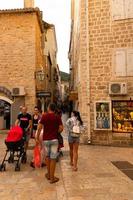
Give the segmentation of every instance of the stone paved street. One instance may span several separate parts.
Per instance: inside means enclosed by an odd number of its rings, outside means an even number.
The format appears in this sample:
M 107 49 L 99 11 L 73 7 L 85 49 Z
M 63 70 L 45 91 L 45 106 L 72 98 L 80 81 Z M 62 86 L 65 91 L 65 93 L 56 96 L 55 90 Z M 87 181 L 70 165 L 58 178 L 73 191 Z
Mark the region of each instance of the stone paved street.
M 15 172 L 12 164 L 7 164 L 7 171 L 0 174 L 0 200 L 37 200 L 35 199 L 43 200 L 106 200 L 133 200 L 133 181 L 125 175 L 113 165 L 112 165 L 111 161 L 130 161 L 133 165 L 133 149 L 131 148 L 104 147 L 98 146 L 85 146 L 81 145 L 79 152 L 79 165 L 78 172 L 72 172 L 70 165 L 69 167 L 68 147 L 66 143 L 64 150 L 64 156 L 61 160 L 57 165 L 56 175 L 60 177 L 60 181 L 54 185 L 50 185 L 48 181 L 44 177 L 46 170 L 45 168 L 33 170 L 29 165 L 32 154 L 31 150 L 28 151 L 28 156 L 29 160 L 27 164 L 21 166 L 21 172 Z M 5 152 L 5 146 L 3 142 L 5 136 L 0 133 L 0 159 L 1 161 Z

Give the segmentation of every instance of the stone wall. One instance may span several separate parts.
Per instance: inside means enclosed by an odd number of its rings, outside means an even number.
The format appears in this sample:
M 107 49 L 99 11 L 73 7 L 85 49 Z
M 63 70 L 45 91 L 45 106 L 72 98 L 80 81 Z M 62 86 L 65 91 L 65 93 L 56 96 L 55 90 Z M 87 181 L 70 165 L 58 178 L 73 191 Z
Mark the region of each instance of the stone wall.
M 94 131 L 94 102 L 100 100 L 109 100 L 109 101 L 117 99 L 122 100 L 129 100 L 133 95 L 133 77 L 119 77 L 115 76 L 113 68 L 113 53 L 116 48 L 133 48 L 133 39 L 132 35 L 133 25 L 133 19 L 129 19 L 114 21 L 112 20 L 110 2 L 109 0 L 103 1 L 99 0 L 95 1 L 91 0 L 89 2 L 89 27 L 90 33 L 89 31 L 90 59 L 90 76 L 91 98 L 91 125 L 92 143 L 103 143 L 105 144 L 110 143 L 114 143 L 111 131 L 107 133 L 103 131 Z M 126 82 L 128 87 L 128 95 L 124 97 L 125 96 L 111 97 L 109 95 L 109 83 L 113 81 L 114 82 Z
M 119 143 L 121 145 L 132 144 L 132 139 L 130 138 L 130 134 L 125 134 L 123 137 L 121 133 L 114 133 L 110 130 L 111 131 L 103 131 L 105 130 L 95 131 L 94 128 L 94 105 L 95 101 L 102 101 L 123 100 L 128 100 L 131 98 L 133 99 L 133 75 L 125 76 L 116 76 L 114 69 L 114 53 L 116 49 L 124 49 L 133 48 L 133 18 L 122 19 L 118 20 L 113 20 L 112 15 L 111 0 L 88 0 L 88 11 L 87 8 L 87 1 L 84 0 L 80 2 L 79 22 L 80 24 L 80 38 L 76 37 L 75 44 L 72 43 L 73 48 L 77 48 L 71 50 L 71 64 L 75 73 L 74 81 L 75 86 L 74 87 L 78 86 L 78 96 L 79 110 L 81 113 L 84 122 L 88 128 L 87 133 L 89 137 L 91 132 L 91 142 L 94 144 L 114 145 Z M 126 82 L 128 94 L 125 96 L 119 96 L 115 97 L 109 95 L 109 82 Z M 72 41 L 75 36 L 75 30 L 73 30 Z M 75 66 L 74 59 L 79 61 Z M 119 6 L 116 13 L 120 13 Z M 88 47 L 89 45 L 89 53 L 87 58 Z M 78 76 L 78 84 L 75 82 Z M 75 51 L 78 56 L 74 57 Z M 78 73 L 76 73 L 78 69 Z
M 26 91 L 26 93 L 25 102 L 29 109 L 30 110 L 32 110 L 35 104 L 36 93 L 35 88 L 35 68 L 37 64 L 38 66 L 42 63 L 40 54 L 41 54 L 40 50 L 38 56 L 36 53 L 40 47 L 36 47 L 36 42 L 38 39 L 36 35 L 37 33 L 40 37 L 39 25 L 36 25 L 37 22 L 36 13 L 12 13 L 8 14 L 4 13 L 5 14 L 0 14 L 0 47 L 1 45 L 0 52 L 0 85 L 6 87 L 11 90 L 14 87 L 24 86 Z

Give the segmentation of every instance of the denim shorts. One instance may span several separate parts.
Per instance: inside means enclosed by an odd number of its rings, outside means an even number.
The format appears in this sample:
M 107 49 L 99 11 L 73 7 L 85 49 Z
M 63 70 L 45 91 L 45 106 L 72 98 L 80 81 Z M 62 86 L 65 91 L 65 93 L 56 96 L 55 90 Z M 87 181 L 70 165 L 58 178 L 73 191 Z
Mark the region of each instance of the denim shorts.
M 79 137 L 72 137 L 70 134 L 68 137 L 68 142 L 71 143 L 79 143 L 80 139 Z
M 29 142 L 29 141 L 31 137 L 30 133 L 29 135 L 28 133 L 25 138 L 25 141 L 28 142 Z
M 51 159 L 56 159 L 58 155 L 58 151 L 57 153 L 58 147 L 58 140 L 56 139 L 52 140 L 44 140 L 43 142 L 46 148 L 46 153 L 47 157 L 49 157 Z
M 23 138 L 25 142 L 29 142 L 30 138 L 31 138 L 31 134 L 29 133 L 25 134 L 24 134 Z

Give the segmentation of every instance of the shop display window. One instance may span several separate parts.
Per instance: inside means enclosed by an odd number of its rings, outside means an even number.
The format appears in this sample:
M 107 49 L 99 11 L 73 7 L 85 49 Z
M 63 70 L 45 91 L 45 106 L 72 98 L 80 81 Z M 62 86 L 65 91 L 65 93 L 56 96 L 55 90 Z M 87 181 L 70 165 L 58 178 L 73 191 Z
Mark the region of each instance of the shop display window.
M 4 101 L 0 100 L 0 116 L 3 116 L 4 114 L 4 105 L 5 107 Z
M 123 132 L 128 133 L 129 131 L 129 133 L 133 132 L 133 101 L 131 100 L 127 101 L 112 101 L 112 128 L 114 132 Z
M 94 126 L 95 130 L 107 130 L 112 128 L 111 125 L 112 125 L 111 118 L 112 120 L 111 113 L 111 103 L 108 101 L 99 101 L 95 102 L 95 113 L 94 111 L 95 115 L 94 117 L 95 127 Z

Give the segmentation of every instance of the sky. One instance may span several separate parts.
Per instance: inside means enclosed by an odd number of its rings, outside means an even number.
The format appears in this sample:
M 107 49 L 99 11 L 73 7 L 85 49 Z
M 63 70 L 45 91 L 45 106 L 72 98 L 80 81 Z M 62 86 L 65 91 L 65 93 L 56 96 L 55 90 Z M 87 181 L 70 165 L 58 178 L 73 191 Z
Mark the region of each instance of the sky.
M 35 4 L 35 7 L 39 7 L 42 12 L 43 10 L 43 20 L 47 22 L 55 25 L 56 30 L 56 34 L 58 49 L 57 61 L 59 65 L 60 70 L 65 72 L 69 72 L 68 49 L 69 50 L 70 30 L 70 13 L 71 15 L 70 8 L 70 1 L 72 0 L 34 0 Z M 6 9 L 19 8 L 23 8 L 23 4 L 24 0 L 0 0 L 0 9 Z

